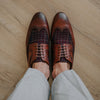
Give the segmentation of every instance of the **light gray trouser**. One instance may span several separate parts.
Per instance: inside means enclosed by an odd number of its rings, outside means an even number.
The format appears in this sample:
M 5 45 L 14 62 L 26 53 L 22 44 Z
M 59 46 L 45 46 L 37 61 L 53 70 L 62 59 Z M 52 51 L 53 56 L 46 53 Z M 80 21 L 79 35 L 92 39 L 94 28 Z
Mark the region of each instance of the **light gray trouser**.
M 16 86 L 16 87 L 14 91 L 7 100 L 47 100 L 49 99 L 50 89 L 49 84 L 45 77 L 43 73 L 35 69 L 29 68 L 22 79 L 20 81 Z M 87 89 L 84 84 L 79 77 L 74 71 L 75 70 L 69 70 L 64 72 L 63 72 L 56 77 L 53 82 L 51 92 L 52 96 L 52 100 L 93 100 L 93 99 L 91 95 Z

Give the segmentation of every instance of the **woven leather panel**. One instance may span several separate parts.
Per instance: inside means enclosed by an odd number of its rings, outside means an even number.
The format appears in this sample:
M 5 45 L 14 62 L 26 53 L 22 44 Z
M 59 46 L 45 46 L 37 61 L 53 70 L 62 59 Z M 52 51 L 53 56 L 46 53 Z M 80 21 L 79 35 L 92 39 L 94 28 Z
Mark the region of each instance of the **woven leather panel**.
M 48 44 L 48 34 L 46 29 L 44 28 L 43 28 L 39 30 L 37 28 L 33 28 L 35 29 L 32 29 L 31 34 L 29 40 L 29 44 L 34 43 L 44 44 Z
M 62 31 L 58 28 L 54 30 L 56 31 L 52 34 L 54 34 L 53 37 L 53 43 L 56 44 L 64 44 L 64 43 L 68 44 L 72 44 L 72 38 L 70 33 L 68 29 L 67 28 L 62 30 Z

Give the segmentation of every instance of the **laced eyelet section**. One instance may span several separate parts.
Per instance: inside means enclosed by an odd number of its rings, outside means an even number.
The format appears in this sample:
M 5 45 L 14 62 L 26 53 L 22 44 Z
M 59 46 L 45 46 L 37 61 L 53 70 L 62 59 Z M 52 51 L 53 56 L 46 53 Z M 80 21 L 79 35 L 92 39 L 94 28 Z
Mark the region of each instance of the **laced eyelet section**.
M 73 61 L 73 44 L 72 37 L 68 29 L 66 28 L 62 30 L 61 30 L 58 28 L 54 30 L 56 31 L 52 34 L 54 34 L 53 37 L 52 44 L 53 42 L 54 55 L 53 53 L 54 59 L 54 63 L 61 61 L 62 62 L 66 61 L 66 60 L 72 63 Z
M 31 58 L 33 62 L 34 61 L 37 60 L 38 62 L 40 58 L 41 60 L 46 62 L 49 63 L 49 59 L 48 54 L 49 56 L 48 52 L 49 52 L 48 44 L 44 44 L 32 43 L 31 45 L 30 43 L 29 50 L 31 51 L 29 51 L 32 56 Z M 30 63 L 31 63 L 31 62 L 30 61 Z
M 48 50 L 47 45 L 43 44 L 38 44 L 36 45 L 35 46 L 35 56 L 37 57 L 41 57 L 45 58 L 45 57 L 48 52 Z
M 42 61 L 47 63 L 48 65 L 49 63 L 49 59 L 48 54 L 49 56 L 48 51 L 49 51 L 48 47 L 49 39 L 47 38 L 49 38 L 47 29 L 43 27 L 44 28 L 38 28 L 40 29 L 36 28 L 33 28 L 31 32 L 28 44 L 29 44 L 28 51 L 29 49 L 29 54 L 27 55 L 29 55 L 28 59 L 29 61 L 29 65 L 30 65 L 34 62 L 42 62 Z
M 72 50 L 72 45 L 68 44 L 64 44 L 60 45 L 59 44 L 55 44 L 54 48 L 55 48 L 54 54 L 55 60 L 55 61 L 59 61 L 61 57 L 62 59 L 63 57 L 70 61 L 71 63 L 73 59 L 72 60 L 73 54 L 73 50 L 72 52 L 73 48 Z

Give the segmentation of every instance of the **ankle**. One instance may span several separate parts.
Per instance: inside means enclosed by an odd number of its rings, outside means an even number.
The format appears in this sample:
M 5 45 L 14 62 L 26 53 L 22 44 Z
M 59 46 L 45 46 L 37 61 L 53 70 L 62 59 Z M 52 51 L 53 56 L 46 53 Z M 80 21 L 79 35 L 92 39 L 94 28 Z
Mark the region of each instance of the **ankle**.
M 50 75 L 49 66 L 49 65 L 43 62 L 36 62 L 38 63 L 33 63 L 32 68 L 34 68 L 38 70 L 44 74 L 47 79 L 48 79 L 49 75 Z
M 68 63 L 64 63 L 58 62 L 60 63 L 56 63 L 53 67 L 53 71 L 52 74 L 53 78 L 54 78 L 60 74 L 61 73 L 65 71 L 70 69 L 70 64 Z

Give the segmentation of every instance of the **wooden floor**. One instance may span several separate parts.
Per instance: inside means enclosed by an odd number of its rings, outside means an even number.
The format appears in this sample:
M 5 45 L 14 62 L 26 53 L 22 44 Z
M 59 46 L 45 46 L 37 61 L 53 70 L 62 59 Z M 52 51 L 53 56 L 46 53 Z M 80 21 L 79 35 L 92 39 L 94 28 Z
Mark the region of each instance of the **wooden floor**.
M 8 97 L 15 87 L 15 86 L 20 79 L 24 74 L 24 73 L 27 69 L 26 51 L 25 48 L 25 41 L 28 27 L 32 17 L 36 12 L 40 11 L 44 13 L 47 17 L 50 27 L 51 28 L 52 19 L 57 12 L 62 11 L 66 13 L 67 14 L 72 25 L 75 37 L 76 45 L 75 55 L 74 64 L 74 68 L 75 70 L 79 75 L 82 79 L 89 90 L 95 99 L 96 100 L 100 100 L 100 0 L 0 0 L 0 100 L 4 100 Z

